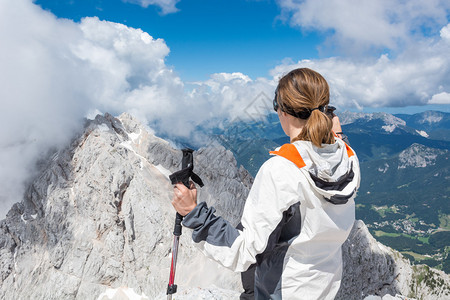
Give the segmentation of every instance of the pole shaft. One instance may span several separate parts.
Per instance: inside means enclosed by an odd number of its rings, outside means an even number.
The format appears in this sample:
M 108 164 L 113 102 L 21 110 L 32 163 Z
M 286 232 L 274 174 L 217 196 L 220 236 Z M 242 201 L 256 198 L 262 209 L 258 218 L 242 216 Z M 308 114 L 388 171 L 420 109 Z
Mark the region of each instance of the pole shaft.
M 171 285 L 175 284 L 174 283 L 176 269 L 176 265 L 178 252 L 179 240 L 179 236 L 174 236 L 173 247 L 172 254 L 171 269 L 169 283 Z
M 167 299 L 170 300 L 172 299 L 172 294 L 176 293 L 177 289 L 177 285 L 174 284 L 177 259 L 178 254 L 179 240 L 182 233 L 182 227 L 181 223 L 183 218 L 177 211 L 176 216 L 174 230 L 174 238 L 172 250 L 172 258 L 171 265 L 169 282 L 167 292 Z M 181 150 L 183 154 L 182 161 L 182 170 L 186 169 L 190 170 L 189 176 L 187 178 L 183 178 L 182 183 L 188 188 L 190 188 L 190 181 L 189 179 L 191 175 L 193 167 L 193 149 L 186 148 Z M 170 176 L 174 176 L 175 173 Z
M 179 240 L 181 235 L 182 229 L 181 223 L 183 218 L 180 214 L 176 213 L 176 217 L 174 229 L 174 237 L 172 249 L 172 255 L 170 273 L 169 282 L 167 291 L 168 299 L 172 299 L 172 294 L 176 293 L 177 289 L 177 285 L 174 284 L 175 280 L 176 265 L 177 261 L 178 252 L 179 244 Z

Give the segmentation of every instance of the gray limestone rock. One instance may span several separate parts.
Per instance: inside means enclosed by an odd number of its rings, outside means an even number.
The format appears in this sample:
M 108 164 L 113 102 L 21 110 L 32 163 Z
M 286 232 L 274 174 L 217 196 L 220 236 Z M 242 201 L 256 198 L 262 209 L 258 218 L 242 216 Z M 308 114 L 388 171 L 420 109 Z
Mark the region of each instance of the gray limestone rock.
M 166 175 L 178 170 L 181 160 L 181 151 L 174 150 L 167 142 L 156 137 L 129 115 L 125 114 L 117 119 L 106 113 L 87 123 L 84 132 L 66 149 L 58 152 L 50 158 L 40 174 L 29 187 L 23 201 L 13 206 L 6 218 L 0 224 L 1 233 L 0 240 L 0 299 L 96 299 L 105 289 L 123 286 L 128 286 L 153 298 L 166 290 L 169 274 L 173 224 L 175 213 L 170 203 L 172 187 Z M 221 288 L 239 289 L 239 275 L 215 266 L 217 275 L 199 279 L 202 275 L 190 275 L 186 281 L 182 276 L 191 272 L 193 262 L 202 265 L 209 265 L 205 257 L 195 249 L 189 230 L 185 230 L 181 240 L 177 278 L 180 287 L 194 285 L 202 282 L 206 285 L 218 280 Z M 219 188 L 212 181 L 207 181 L 208 189 L 200 191 L 200 200 L 218 202 L 220 195 L 211 192 L 228 190 L 241 192 L 242 199 L 235 200 L 243 204 L 249 187 L 234 177 L 229 179 L 223 178 Z M 204 157 L 206 153 L 195 156 L 210 163 L 223 160 L 220 156 Z M 222 209 L 231 210 L 224 202 Z M 233 158 L 225 156 L 226 164 Z M 204 171 L 199 167 L 200 174 Z
M 65 149 L 57 152 L 41 164 L 42 168 L 21 201 L 15 204 L 0 223 L 0 299 L 98 299 L 107 290 L 130 287 L 138 294 L 153 299 L 165 298 L 169 273 L 175 213 L 171 205 L 172 187 L 167 176 L 180 168 L 182 151 L 173 149 L 170 143 L 153 135 L 150 130 L 128 114 L 123 114 L 118 118 L 105 114 L 87 122 L 83 132 Z M 425 267 L 413 267 L 398 253 L 376 242 L 360 220 L 355 225 L 350 237 L 344 246 L 344 277 L 338 299 L 362 299 L 369 295 L 381 296 L 398 294 L 419 299 L 445 299 L 448 295 L 448 275 Z M 206 187 L 199 189 L 199 201 L 205 201 L 216 208 L 218 213 L 235 225 L 239 222 L 245 201 L 253 180 L 246 170 L 238 166 L 231 152 L 220 146 L 210 146 L 195 152 L 195 172 L 202 177 Z M 180 242 L 176 282 L 179 286 L 178 299 L 237 299 L 241 290 L 240 276 L 207 259 L 195 248 L 188 229 L 184 229 Z M 120 292 L 118 297 L 126 297 L 126 292 Z
M 362 299 L 370 295 L 383 297 L 387 295 L 401 295 L 410 298 L 421 299 L 450 299 L 450 277 L 442 271 L 432 269 L 425 265 L 413 266 L 398 252 L 376 241 L 371 235 L 363 221 L 357 220 L 354 225 L 349 237 L 342 247 L 344 267 L 343 276 L 340 289 L 336 299 Z

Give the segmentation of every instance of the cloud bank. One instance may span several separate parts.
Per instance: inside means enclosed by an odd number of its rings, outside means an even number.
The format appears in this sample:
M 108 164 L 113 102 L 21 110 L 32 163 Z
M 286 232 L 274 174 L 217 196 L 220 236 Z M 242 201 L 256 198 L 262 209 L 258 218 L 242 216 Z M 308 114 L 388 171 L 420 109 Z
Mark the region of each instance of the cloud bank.
M 443 36 L 441 38 L 431 39 L 425 42 L 419 43 L 413 48 L 406 50 L 395 58 L 390 58 L 388 54 L 383 54 L 376 59 L 355 60 L 335 57 L 317 60 L 303 60 L 296 62 L 289 62 L 274 68 L 271 72 L 273 76 L 278 76 L 298 67 L 309 67 L 323 74 L 329 83 L 331 92 L 331 102 L 338 107 L 354 107 L 358 108 L 369 107 L 386 107 L 391 106 L 396 107 L 416 105 L 436 104 L 435 95 L 450 92 L 450 84 L 448 80 L 450 74 L 450 58 L 447 53 L 450 53 L 450 39 Z
M 448 23 L 448 15 L 450 11 L 450 2 L 445 0 L 424 1 L 420 0 L 392 0 L 364 1 L 342 0 L 338 1 L 330 0 L 278 0 L 277 2 L 282 11 L 282 18 L 294 27 L 298 27 L 305 31 L 317 30 L 322 32 L 328 36 L 327 45 L 353 55 L 358 53 L 365 52 L 370 49 L 379 50 L 401 51 L 423 37 L 435 32 Z
M 409 1 L 397 0 L 365 1 L 344 0 L 340 1 L 324 0 L 277 0 L 282 12 L 282 18 L 292 26 L 300 28 L 304 32 L 320 30 L 326 38 L 325 42 L 319 46 L 320 50 L 334 52 L 334 56 L 321 59 L 289 61 L 277 66 L 270 73 L 276 76 L 297 67 L 310 67 L 322 73 L 330 83 L 333 103 L 340 107 L 374 107 L 419 105 L 445 103 L 446 95 L 450 90 L 450 84 L 448 80 L 450 73 L 450 26 L 449 22 L 450 12 L 450 2 L 442 0 L 427 1 L 413 0 Z

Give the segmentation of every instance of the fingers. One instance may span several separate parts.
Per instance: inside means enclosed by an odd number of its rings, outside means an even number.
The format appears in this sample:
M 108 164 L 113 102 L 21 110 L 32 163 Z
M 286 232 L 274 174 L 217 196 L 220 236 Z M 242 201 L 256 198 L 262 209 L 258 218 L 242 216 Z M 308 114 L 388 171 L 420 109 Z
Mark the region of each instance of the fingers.
M 174 185 L 174 192 L 172 200 L 172 204 L 178 213 L 184 216 L 194 209 L 197 204 L 197 191 L 194 183 L 190 182 L 191 189 L 189 189 L 182 183 L 178 183 Z
M 182 197 L 182 193 L 175 185 L 174 188 L 174 199 L 177 198 L 178 198 Z
M 197 188 L 196 187 L 193 181 L 190 181 L 190 188 L 188 189 L 192 190 Z
M 192 181 L 190 181 L 190 185 L 189 189 L 183 184 L 184 183 L 179 182 L 174 185 L 174 188 L 177 189 L 183 193 L 187 191 L 187 190 L 192 190 L 196 189 L 195 183 Z
M 174 185 L 174 189 L 176 189 L 180 191 L 180 192 L 184 192 L 187 188 L 183 183 L 179 182 L 175 184 Z
M 342 138 L 342 134 L 341 136 L 342 130 L 341 125 L 338 116 L 334 116 L 336 117 L 333 117 L 332 122 L 333 123 L 332 128 L 333 132 L 338 136 L 336 137 Z

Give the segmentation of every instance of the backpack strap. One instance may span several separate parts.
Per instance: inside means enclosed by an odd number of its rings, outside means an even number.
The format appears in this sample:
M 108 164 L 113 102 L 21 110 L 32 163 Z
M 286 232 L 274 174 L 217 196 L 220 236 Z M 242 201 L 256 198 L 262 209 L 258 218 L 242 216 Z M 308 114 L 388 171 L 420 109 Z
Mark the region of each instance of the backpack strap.
M 300 154 L 295 146 L 296 145 L 290 144 L 283 144 L 278 151 L 271 151 L 268 153 L 275 155 L 281 156 L 294 163 L 298 168 L 302 168 L 306 165 Z

